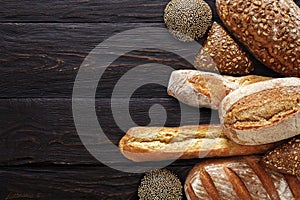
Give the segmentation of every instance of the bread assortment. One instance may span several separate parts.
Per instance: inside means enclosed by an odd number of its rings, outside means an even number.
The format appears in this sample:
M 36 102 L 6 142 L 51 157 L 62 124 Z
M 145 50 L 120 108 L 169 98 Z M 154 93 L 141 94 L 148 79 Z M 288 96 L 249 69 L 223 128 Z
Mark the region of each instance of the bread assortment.
M 265 153 L 269 150 L 274 148 L 278 143 L 263 145 L 250 146 L 240 145 L 226 138 L 222 131 L 221 125 L 200 125 L 198 126 L 187 126 L 171 128 L 169 127 L 137 127 L 131 128 L 121 140 L 119 146 L 122 153 L 127 158 L 136 162 L 149 161 L 168 160 L 180 158 L 185 159 L 211 157 L 218 157 L 242 155 L 247 155 Z
M 295 176 L 284 175 L 265 168 L 259 163 L 260 157 L 252 156 L 248 156 L 242 157 L 220 159 L 214 159 L 201 162 L 191 169 L 187 177 L 185 183 L 185 192 L 188 200 L 209 199 L 239 199 L 268 200 L 272 199 L 281 200 L 295 200 L 300 198 L 300 179 Z
M 119 149 L 125 157 L 135 162 L 201 158 L 201 162 L 192 168 L 185 180 L 185 192 L 187 199 L 266 199 L 277 200 L 282 199 L 291 200 L 300 198 L 300 77 L 300 52 L 300 8 L 291 0 L 216 0 L 216 6 L 217 12 L 226 29 L 216 22 L 214 22 L 202 47 L 195 58 L 194 65 L 199 70 L 175 70 L 170 76 L 167 93 L 182 102 L 191 106 L 218 109 L 220 121 L 220 125 L 201 125 L 177 127 L 132 127 L 119 142 Z M 181 0 L 171 0 L 166 8 L 164 18 L 167 27 L 173 36 L 182 41 L 191 41 L 202 37 L 210 25 L 212 13 L 207 3 L 202 0 L 185 1 Z M 160 199 L 161 195 L 176 195 L 176 199 L 181 197 L 179 184 L 174 186 L 175 190 L 167 194 L 161 187 L 166 187 L 162 178 L 155 178 L 147 182 L 139 194 L 144 199 Z M 284 76 L 295 76 L 288 78 L 275 78 L 253 75 L 236 77 L 227 75 L 246 75 L 254 70 L 254 66 L 251 60 L 247 55 L 244 48 L 239 46 L 240 41 L 249 52 L 266 66 Z M 149 191 L 149 183 L 158 191 L 162 192 Z
M 300 137 L 293 139 L 286 143 L 285 143 L 271 151 L 266 154 L 262 159 L 262 163 L 267 167 L 274 170 L 282 173 L 300 176 Z
M 240 41 L 246 46 L 255 57 L 268 67 L 281 74 L 287 76 L 293 76 L 300 77 L 300 9 L 293 0 L 216 0 L 216 7 L 220 18 L 224 24 L 232 33 Z
M 216 22 L 214 22 L 208 34 L 207 38 L 204 42 L 201 49 L 198 53 L 195 59 L 194 64 L 195 68 L 199 69 L 199 70 L 215 72 L 223 74 L 241 75 L 245 75 L 250 73 L 254 68 L 252 61 L 250 59 L 242 49 L 227 32 L 223 27 Z
M 235 90 L 241 87 L 251 84 L 272 79 L 268 77 L 254 75 L 250 75 L 241 77 L 226 76 L 208 72 L 204 72 L 196 70 L 177 70 L 172 73 L 170 77 L 167 91 L 169 95 L 175 97 L 180 101 L 188 105 L 196 107 L 203 107 L 215 109 L 218 109 L 221 102 L 226 95 Z
M 220 120 L 223 125 L 223 130 L 228 137 L 239 144 L 249 145 L 253 145 L 270 143 L 290 138 L 299 134 L 300 132 L 300 78 L 279 78 L 277 79 L 269 80 L 249 85 L 234 91 L 225 97 L 222 102 L 219 111 Z

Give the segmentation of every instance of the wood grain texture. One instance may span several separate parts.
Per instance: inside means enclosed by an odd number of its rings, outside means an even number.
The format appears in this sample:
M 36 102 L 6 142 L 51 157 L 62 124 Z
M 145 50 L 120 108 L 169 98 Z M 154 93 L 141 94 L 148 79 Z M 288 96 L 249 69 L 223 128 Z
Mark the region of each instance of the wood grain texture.
M 24 24 L 7 23 L 9 24 L 0 24 L 0 42 L 2 46 L 0 50 L 0 69 L 1 79 L 0 98 L 47 97 L 52 97 L 56 98 L 65 97 L 70 98 L 72 94 L 73 86 L 79 67 L 89 52 L 105 39 L 117 33 L 139 27 L 164 27 L 164 24 L 62 24 L 58 23 L 50 24 L 40 24 L 34 23 Z M 143 50 L 132 51 L 120 57 L 108 67 L 98 88 L 97 98 L 109 98 L 116 82 L 128 70 L 140 65 L 150 63 L 158 63 L 173 67 L 175 69 L 189 69 L 193 68 L 188 62 L 172 53 L 160 50 L 150 49 L 141 49 Z M 146 98 L 157 97 L 167 97 L 164 88 L 151 85 L 151 94 L 148 87 L 140 90 L 136 97 Z M 253 73 L 274 76 L 278 75 L 262 66 L 256 61 L 257 70 Z M 161 77 L 161 73 L 157 73 L 153 76 Z M 170 45 L 161 41 L 162 45 L 166 46 Z M 144 80 L 138 80 L 142 83 Z
M 1 2 L 0 13 L 0 22 L 73 22 L 71 23 L 77 22 L 110 23 L 136 23 L 138 22 L 149 23 L 163 22 L 163 11 L 169 0 L 153 0 L 149 1 L 145 0 L 138 0 L 134 1 L 126 0 L 119 0 L 107 1 L 109 0 L 89 1 L 83 0 L 77 1 L 73 0 L 59 1 L 36 0 L 32 1 L 27 0 L 22 2 L 15 0 Z M 206 0 L 213 10 L 213 16 L 216 18 L 217 14 L 215 11 L 215 0 Z
M 142 175 L 122 173 L 106 167 L 90 155 L 83 145 L 76 131 L 73 119 L 71 106 L 71 98 L 75 77 L 82 62 L 91 50 L 104 40 L 117 33 L 139 27 L 164 27 L 163 20 L 163 9 L 170 0 L 139 0 L 135 1 L 125 0 L 101 1 L 70 0 L 64 1 L 28 0 L 22 1 L 11 0 L 1 2 L 0 11 L 0 122 L 0 199 L 115 199 L 137 199 L 137 188 Z M 97 90 L 96 110 L 99 122 L 108 138 L 116 145 L 124 133 L 116 124 L 112 117 L 110 99 L 112 91 L 117 80 L 130 69 L 136 66 L 152 62 L 167 65 L 177 69 L 193 68 L 187 62 L 171 53 L 150 49 L 143 49 L 130 52 L 116 60 L 110 67 Z M 130 116 L 137 125 L 146 125 L 161 114 L 155 109 L 149 116 L 149 110 L 152 105 L 157 104 L 163 105 L 167 114 L 166 126 L 178 126 L 180 122 L 180 114 L 178 101 L 166 95 L 166 88 L 153 84 L 147 84 L 135 91 L 130 102 Z M 179 175 L 182 184 L 188 172 L 199 159 L 177 161 L 167 167 Z M 252 57 L 256 66 L 255 74 L 274 76 L 279 76 L 272 71 L 264 67 Z M 208 109 L 201 109 L 200 123 L 208 123 L 213 113 Z M 214 0 L 207 0 L 213 11 L 213 20 L 221 22 L 216 13 Z M 191 112 L 187 120 L 187 124 L 194 123 L 192 119 L 194 108 L 190 108 Z M 120 99 L 113 105 L 121 108 L 124 102 Z M 91 145 L 106 145 L 96 141 Z M 212 122 L 217 123 L 219 119 L 213 118 Z
M 73 119 L 71 99 L 4 99 L 0 101 L 0 126 L 0 165 L 20 165 L 37 163 L 76 164 L 101 164 L 90 155 L 83 145 L 76 131 Z M 119 99 L 112 106 L 124 111 L 118 113 L 119 117 L 133 121 L 138 125 L 145 126 L 154 121 L 154 125 L 161 126 L 179 126 L 181 123 L 180 106 L 176 100 L 172 98 L 163 99 L 159 98 L 147 99 L 141 99 L 131 99 L 129 109 L 130 117 L 125 114 L 126 107 L 123 100 Z M 96 111 L 98 116 L 98 120 L 104 132 L 113 144 L 117 145 L 124 133 L 115 122 L 111 109 L 110 99 L 96 99 Z M 207 109 L 201 109 L 200 123 L 218 123 L 217 113 Z M 163 111 L 159 109 L 153 110 L 149 116 L 149 108 L 155 104 L 159 104 L 165 108 L 167 114 L 165 123 L 155 121 Z M 189 107 L 184 107 L 188 114 L 183 125 L 191 125 L 195 124 L 196 109 Z M 91 141 L 90 145 L 97 145 L 108 146 L 107 143 L 97 140 L 95 135 L 90 135 Z M 87 118 L 87 114 L 82 114 L 82 118 Z M 109 154 L 112 150 L 108 149 L 105 153 Z
M 41 168 L 31 167 L 15 168 L 17 167 L 4 168 L 0 168 L 0 180 L 3 183 L 0 188 L 0 199 L 6 200 L 19 199 L 56 199 L 60 200 L 71 199 L 90 199 L 113 200 L 118 199 L 123 200 L 131 200 L 138 199 L 137 190 L 141 178 L 144 174 L 135 174 L 125 173 L 110 169 L 106 167 L 79 167 L 53 167 L 50 166 Z M 192 166 L 186 166 L 184 167 L 170 167 L 166 168 L 177 174 L 183 184 L 188 172 Z
M 28 1 L 28 0 L 20 2 L 20 1 L 13 0 L 11 1 L 6 1 L 1 3 L 0 14 L 0 21 L 5 21 L 42 22 L 108 22 L 112 23 L 117 22 L 117 23 L 126 22 L 162 22 L 163 20 L 162 16 L 164 7 L 170 1 L 166 0 L 154 0 L 150 1 L 142 0 L 133 1 L 127 0 L 119 0 L 109 1 L 105 0 L 93 1 L 88 1 L 82 0 L 78 1 L 74 0 L 60 1 L 54 1 L 40 0 Z
M 105 39 L 117 33 L 134 28 L 150 26 L 158 27 L 162 27 L 162 24 L 102 24 L 42 24 L 2 24 L 0 30 L 2 48 L 0 56 L 1 65 L 0 69 L 1 77 L 0 97 L 71 97 L 73 86 L 77 72 L 81 64 L 90 51 Z M 101 86 L 101 95 L 99 92 L 98 97 L 109 97 L 114 84 L 125 72 L 134 67 L 143 64 L 154 62 L 169 65 L 178 68 L 191 67 L 183 60 L 167 52 L 148 50 L 141 50 L 128 53 L 120 58 L 111 65 L 103 79 Z M 153 88 L 154 90 L 150 96 L 145 92 L 141 96 L 146 95 L 149 97 L 157 95 L 163 95 L 157 97 L 167 97 L 160 88 Z

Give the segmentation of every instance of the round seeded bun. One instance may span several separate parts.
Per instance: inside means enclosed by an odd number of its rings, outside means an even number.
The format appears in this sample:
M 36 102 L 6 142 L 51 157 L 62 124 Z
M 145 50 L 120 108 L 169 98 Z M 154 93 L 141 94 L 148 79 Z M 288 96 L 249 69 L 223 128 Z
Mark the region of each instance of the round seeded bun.
M 165 9 L 164 15 L 164 19 L 166 26 L 174 37 L 181 41 L 191 41 L 196 40 L 202 37 L 205 33 L 212 22 L 212 12 L 210 7 L 205 1 L 201 0 L 173 0 L 168 3 Z
M 180 181 L 176 175 L 172 172 L 166 169 L 157 169 L 159 170 L 154 170 L 145 174 L 145 175 L 142 179 L 140 185 L 138 189 L 138 195 L 140 200 L 153 200 L 164 199 L 181 200 L 182 198 L 182 185 Z

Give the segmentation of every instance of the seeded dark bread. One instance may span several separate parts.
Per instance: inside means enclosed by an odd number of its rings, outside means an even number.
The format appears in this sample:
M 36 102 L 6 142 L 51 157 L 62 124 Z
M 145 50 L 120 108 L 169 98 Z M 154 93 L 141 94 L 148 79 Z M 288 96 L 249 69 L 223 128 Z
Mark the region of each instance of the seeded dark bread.
M 241 77 L 237 77 L 221 75 L 214 73 L 207 72 L 203 72 L 196 70 L 177 70 L 171 73 L 167 91 L 169 95 L 175 97 L 180 101 L 191 106 L 198 107 L 205 107 L 214 109 L 218 109 L 221 102 L 226 95 L 235 90 L 241 87 L 261 81 L 269 80 L 272 78 L 262 76 L 250 75 Z
M 205 71 L 217 72 L 222 74 L 241 75 L 248 74 L 255 69 L 252 62 L 250 59 L 237 43 L 235 42 L 223 27 L 216 22 L 214 22 L 208 34 L 208 36 L 199 52 L 196 57 L 194 63 L 195 68 Z
M 286 175 L 264 168 L 259 162 L 260 157 L 252 156 L 246 156 L 244 157 L 239 157 L 223 159 L 213 159 L 201 162 L 192 168 L 187 177 L 185 183 L 185 193 L 188 200 L 211 199 L 216 200 L 221 199 L 262 200 L 295 200 L 300 199 L 300 180 L 296 176 Z
M 220 125 L 201 125 L 197 126 L 187 126 L 171 128 L 169 127 L 137 127 L 131 128 L 121 140 L 119 143 L 120 150 L 125 157 L 136 162 L 148 161 L 169 160 L 180 158 L 181 159 L 186 159 L 208 157 L 220 157 L 229 156 L 246 155 L 264 153 L 278 145 L 277 143 L 265 145 L 249 146 L 245 146 L 239 145 L 226 138 L 223 133 Z
M 282 173 L 300 176 L 300 137 L 290 140 L 290 141 L 279 146 L 273 150 L 267 153 L 262 159 L 262 161 L 263 165 L 271 169 L 278 171 Z
M 217 0 L 216 3 L 217 11 L 222 21 L 227 28 L 249 49 L 252 54 L 268 67 L 281 74 L 287 76 L 294 76 L 299 77 L 300 75 L 300 9 L 293 0 Z
M 219 115 L 225 133 L 229 138 L 237 143 L 247 145 L 256 145 L 270 143 L 293 137 L 300 134 L 300 78 L 279 78 L 277 79 L 269 80 L 252 84 L 235 90 L 224 98 L 220 106 Z

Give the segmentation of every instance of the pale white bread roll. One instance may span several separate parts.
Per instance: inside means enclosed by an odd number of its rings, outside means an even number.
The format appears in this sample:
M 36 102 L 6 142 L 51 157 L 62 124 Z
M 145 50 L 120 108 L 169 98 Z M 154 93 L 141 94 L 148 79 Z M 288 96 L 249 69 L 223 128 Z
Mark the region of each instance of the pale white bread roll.
M 249 200 L 296 200 L 300 199 L 300 181 L 298 177 L 290 175 L 284 175 L 274 171 L 264 168 L 259 162 L 260 157 L 254 156 L 247 156 L 243 157 L 239 157 L 212 159 L 201 162 L 192 168 L 187 177 L 185 183 L 185 193 L 188 200 L 200 200 L 204 199 L 223 200 L 230 200 L 234 199 Z
M 232 92 L 224 98 L 221 104 L 219 112 L 220 121 L 223 126 L 224 133 L 231 139 L 237 143 L 245 145 L 255 145 L 271 143 L 289 138 L 299 134 L 300 132 L 300 78 L 279 78 L 276 79 L 255 83 L 241 88 Z
M 137 127 L 131 128 L 119 142 L 119 147 L 122 154 L 127 158 L 136 162 L 149 161 L 169 160 L 176 159 L 185 159 L 209 157 L 220 157 L 229 156 L 246 155 L 264 153 L 278 145 L 277 143 L 253 146 L 247 146 L 239 145 L 226 138 L 222 132 L 222 129 L 220 125 L 199 125 L 197 126 L 167 127 Z
M 257 82 L 272 79 L 269 77 L 267 77 L 252 75 L 240 77 L 226 76 L 208 72 L 204 72 L 196 70 L 178 70 L 173 72 L 170 77 L 167 91 L 169 95 L 175 97 L 180 101 L 188 105 L 196 107 L 203 107 L 215 109 L 218 109 L 220 103 L 226 95 L 235 90 L 241 87 Z

